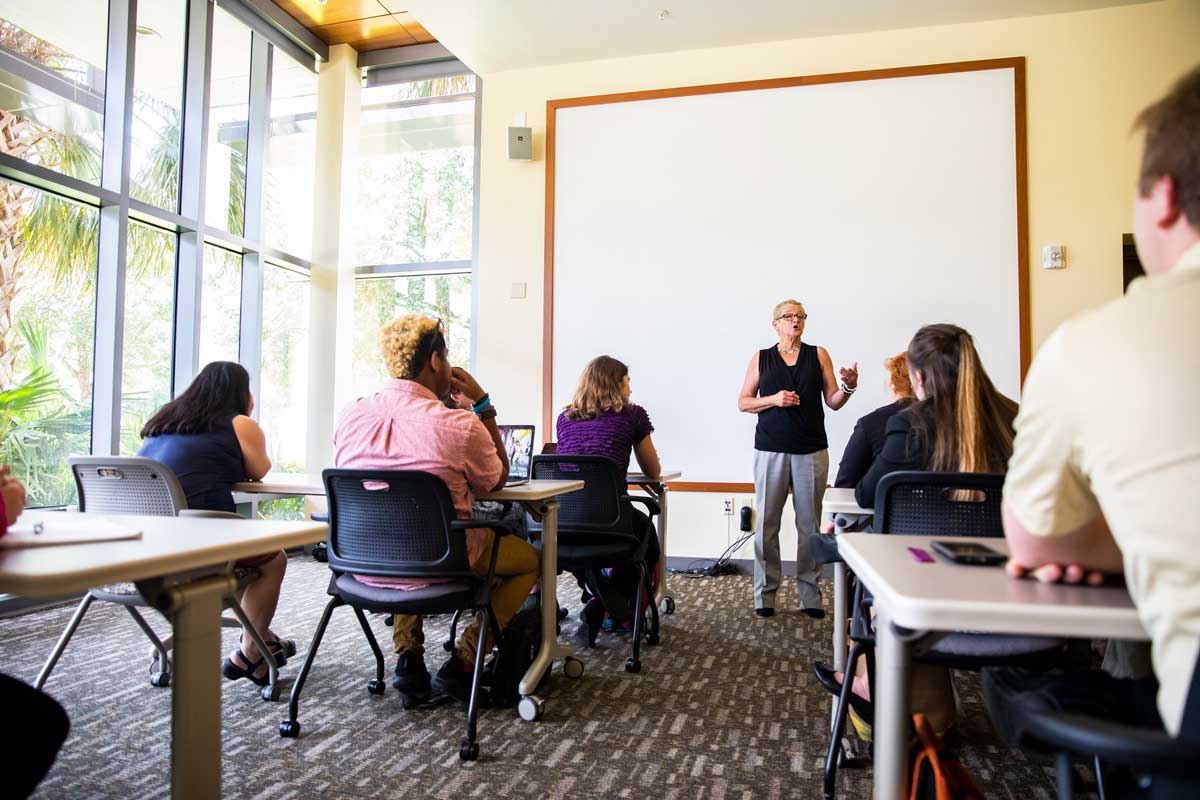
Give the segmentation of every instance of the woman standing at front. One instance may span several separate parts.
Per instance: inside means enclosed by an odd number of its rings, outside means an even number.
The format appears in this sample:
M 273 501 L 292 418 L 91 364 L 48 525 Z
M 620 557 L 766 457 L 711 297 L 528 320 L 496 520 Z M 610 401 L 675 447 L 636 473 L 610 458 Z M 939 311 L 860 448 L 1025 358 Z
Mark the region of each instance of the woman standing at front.
M 758 522 L 755 539 L 755 612 L 762 617 L 772 616 L 781 577 L 779 534 L 782 510 L 791 488 L 798 539 L 796 570 L 801 611 L 813 618 L 824 617 L 817 580 L 819 571 L 808 550 L 808 534 L 817 532 L 828 471 L 828 454 L 822 400 L 832 411 L 841 408 L 857 388 L 857 365 L 840 370 L 841 386 L 835 377 L 832 361 L 825 348 L 801 342 L 807 316 L 801 303 L 786 299 L 774 308 L 771 322 L 779 338 L 778 344 L 759 351 L 750 360 L 738 402 L 738 410 L 759 415 L 755 435 L 755 479 Z

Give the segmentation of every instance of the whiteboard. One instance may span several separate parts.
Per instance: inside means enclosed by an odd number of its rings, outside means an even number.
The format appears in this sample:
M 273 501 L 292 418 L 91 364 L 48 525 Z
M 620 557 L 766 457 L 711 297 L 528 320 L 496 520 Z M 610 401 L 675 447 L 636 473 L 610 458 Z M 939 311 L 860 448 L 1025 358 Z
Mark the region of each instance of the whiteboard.
M 554 109 L 551 421 L 570 398 L 582 367 L 597 354 L 610 354 L 630 365 L 634 401 L 648 409 L 662 461 L 682 469 L 688 482 L 751 482 L 755 416 L 738 412 L 736 402 L 747 365 L 756 351 L 778 341 L 770 324 L 773 305 L 789 297 L 802 301 L 809 316 L 803 341 L 827 348 L 836 368 L 858 361 L 861 387 L 841 411 L 824 410 L 830 446 L 830 480 L 857 418 L 887 402 L 882 361 L 903 349 L 921 324 L 949 321 L 969 329 L 993 382 L 1009 397 L 1019 397 L 1021 344 L 1014 67 L 573 106 Z

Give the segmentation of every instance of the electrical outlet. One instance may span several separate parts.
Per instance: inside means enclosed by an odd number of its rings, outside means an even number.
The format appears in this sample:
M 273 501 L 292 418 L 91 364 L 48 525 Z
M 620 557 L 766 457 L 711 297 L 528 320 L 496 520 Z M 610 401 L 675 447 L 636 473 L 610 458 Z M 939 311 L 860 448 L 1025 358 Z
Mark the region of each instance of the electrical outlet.
M 732 516 L 734 513 L 734 509 L 735 499 L 731 497 L 723 499 L 723 511 L 725 516 Z

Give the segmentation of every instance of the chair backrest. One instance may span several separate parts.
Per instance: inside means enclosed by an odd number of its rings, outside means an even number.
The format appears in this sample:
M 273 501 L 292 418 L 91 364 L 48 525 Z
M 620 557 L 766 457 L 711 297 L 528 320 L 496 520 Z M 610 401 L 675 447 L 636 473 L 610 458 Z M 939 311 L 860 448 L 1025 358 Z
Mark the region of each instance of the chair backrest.
M 377 576 L 417 578 L 473 578 L 466 547 L 465 530 L 451 530 L 457 515 L 447 487 L 438 476 L 418 471 L 326 469 L 322 475 L 327 494 L 329 514 L 328 563 L 334 571 Z
M 176 476 L 167 466 L 153 459 L 141 457 L 95 456 L 72 456 L 68 461 L 78 490 L 79 510 L 109 514 L 137 514 L 163 516 L 177 516 L 180 511 L 188 507 L 186 496 Z
M 583 480 L 585 485 L 581 491 L 565 493 L 557 498 L 560 506 L 558 520 L 560 531 L 566 529 L 579 532 L 627 532 L 630 528 L 628 504 L 620 501 L 626 493 L 626 476 L 622 466 L 607 457 L 587 455 L 541 455 L 533 457 L 532 478 L 542 480 Z
M 1001 502 L 1004 475 L 981 473 L 953 473 L 914 471 L 897 471 L 886 475 L 878 482 L 875 498 L 875 530 L 883 533 L 947 536 L 1002 537 Z

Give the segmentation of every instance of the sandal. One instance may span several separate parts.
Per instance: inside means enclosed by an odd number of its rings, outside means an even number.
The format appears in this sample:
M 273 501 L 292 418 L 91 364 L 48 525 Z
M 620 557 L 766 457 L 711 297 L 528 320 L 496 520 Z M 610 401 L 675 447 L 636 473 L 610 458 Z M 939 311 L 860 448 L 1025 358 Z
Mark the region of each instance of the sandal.
M 246 667 L 239 666 L 231 658 L 227 658 L 222 667 L 222 675 L 227 679 L 231 680 L 248 679 L 257 686 L 264 687 L 269 684 L 270 671 L 259 678 L 255 673 L 264 662 L 263 658 L 250 663 L 245 654 L 241 653 L 242 659 L 248 663 Z
M 297 647 L 294 640 L 284 639 L 276 639 L 271 641 L 266 642 L 271 655 L 275 661 L 277 667 L 282 667 L 286 665 L 288 658 L 295 656 L 297 652 Z

